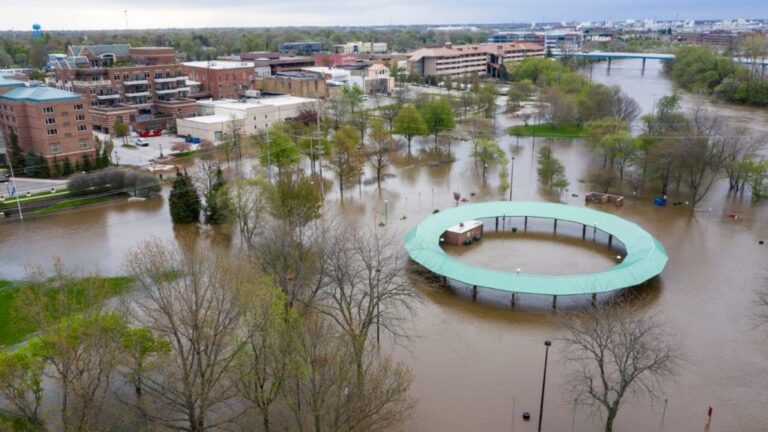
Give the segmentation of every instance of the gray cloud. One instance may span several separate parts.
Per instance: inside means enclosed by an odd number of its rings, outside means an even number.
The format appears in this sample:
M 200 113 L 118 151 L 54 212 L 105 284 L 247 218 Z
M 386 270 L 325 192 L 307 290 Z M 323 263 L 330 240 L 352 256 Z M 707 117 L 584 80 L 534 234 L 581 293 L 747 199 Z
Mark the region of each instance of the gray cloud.
M 351 25 L 493 23 L 514 22 L 578 20 L 593 20 L 637 18 L 671 19 L 675 17 L 696 19 L 749 17 L 762 18 L 768 15 L 764 0 L 744 0 L 730 4 L 725 8 L 722 0 L 647 0 L 640 2 L 632 0 L 548 0 L 541 2 L 526 0 L 334 0 L 217 0 L 135 0 L 129 1 L 105 0 L 85 5 L 81 2 L 42 0 L 28 0 L 22 3 L 8 4 L 1 7 L 0 29 L 28 29 L 34 21 L 49 29 L 125 28 L 123 10 L 127 9 L 131 28 L 262 26 L 314 25 L 318 26 Z

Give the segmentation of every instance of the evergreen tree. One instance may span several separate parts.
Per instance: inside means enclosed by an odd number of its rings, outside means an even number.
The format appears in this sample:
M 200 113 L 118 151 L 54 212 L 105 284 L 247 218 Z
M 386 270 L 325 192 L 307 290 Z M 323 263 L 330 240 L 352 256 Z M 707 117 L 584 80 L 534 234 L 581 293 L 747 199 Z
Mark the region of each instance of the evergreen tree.
M 68 157 L 65 157 L 63 163 L 61 172 L 63 177 L 64 176 L 68 176 L 74 173 L 74 170 L 70 160 Z
M 93 168 L 91 158 L 89 154 L 85 153 L 82 157 L 82 169 L 87 172 L 92 170 Z
M 175 223 L 198 223 L 201 209 L 201 204 L 199 195 L 192 181 L 186 173 L 177 172 L 169 198 L 169 205 L 172 221 Z
M 82 161 L 78 160 L 75 162 L 74 171 L 77 173 L 79 173 L 83 171 L 81 162 Z
M 26 162 L 24 153 L 19 144 L 19 140 L 18 136 L 15 132 L 11 131 L 9 138 L 10 161 L 14 168 L 18 172 L 22 172 L 25 166 L 25 162 Z
M 60 162 L 54 154 L 51 165 L 51 177 L 57 178 L 62 176 L 62 167 Z
M 222 168 L 218 166 L 215 173 L 215 178 L 210 188 L 206 193 L 205 199 L 206 201 L 204 212 L 205 222 L 208 224 L 221 224 L 225 222 L 227 218 L 229 207 L 226 194 L 225 183 Z
M 37 153 L 30 149 L 24 157 L 24 165 L 22 165 L 24 174 L 28 177 L 40 177 L 39 173 L 41 164 L 41 158 Z

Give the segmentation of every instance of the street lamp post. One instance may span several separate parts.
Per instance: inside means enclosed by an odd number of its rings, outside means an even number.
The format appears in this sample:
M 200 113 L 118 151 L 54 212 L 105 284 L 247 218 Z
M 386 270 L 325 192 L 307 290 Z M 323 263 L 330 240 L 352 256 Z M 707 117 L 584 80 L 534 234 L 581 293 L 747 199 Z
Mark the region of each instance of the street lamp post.
M 514 167 L 515 157 L 511 156 L 510 180 L 509 201 L 512 201 L 512 195 L 513 181 Z
M 543 375 L 541 397 L 540 406 L 540 410 L 538 422 L 538 432 L 541 432 L 542 423 L 543 415 L 543 410 L 545 389 L 546 377 L 548 357 L 548 353 L 549 347 L 553 344 L 548 340 L 544 341 L 545 347 L 545 355 L 544 370 Z
M 162 149 L 162 144 L 160 143 L 158 143 L 160 154 L 159 158 L 161 159 L 164 158 L 163 152 Z
M 115 158 L 115 162 L 116 166 L 119 166 L 119 159 L 117 150 L 115 150 L 114 153 Z

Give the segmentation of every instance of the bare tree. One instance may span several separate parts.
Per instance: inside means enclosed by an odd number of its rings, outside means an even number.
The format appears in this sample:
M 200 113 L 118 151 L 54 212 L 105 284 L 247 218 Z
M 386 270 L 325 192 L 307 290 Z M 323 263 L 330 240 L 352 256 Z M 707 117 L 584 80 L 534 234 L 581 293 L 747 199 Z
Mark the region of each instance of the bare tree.
M 379 119 L 374 119 L 371 126 L 371 130 L 369 136 L 370 146 L 370 150 L 365 152 L 370 164 L 375 171 L 378 189 L 381 190 L 381 178 L 391 163 L 389 154 L 393 147 L 394 141 L 390 133 L 386 128 L 383 121 Z
M 232 212 L 237 225 L 239 234 L 244 245 L 250 246 L 258 232 L 263 228 L 263 220 L 267 203 L 267 195 L 264 190 L 266 183 L 262 180 L 235 179 L 230 184 L 229 188 L 232 206 Z
M 179 246 L 171 246 L 158 240 L 143 242 L 138 249 L 127 257 L 125 267 L 135 280 L 137 294 L 131 305 L 126 307 L 131 317 L 165 339 L 171 346 L 168 368 L 159 374 L 145 376 L 143 383 L 148 394 L 164 408 L 153 414 L 159 422 L 174 429 L 197 432 L 218 428 L 238 417 L 243 412 L 230 404 L 238 394 L 235 387 L 226 377 L 243 345 L 237 338 L 242 312 L 239 296 L 241 292 L 253 288 L 254 275 L 243 262 L 201 247 L 184 251 Z
M 232 376 L 233 382 L 241 396 L 258 410 L 261 415 L 264 431 L 268 432 L 272 429 L 271 408 L 283 393 L 283 388 L 290 376 L 299 373 L 299 318 L 295 310 L 287 307 L 285 297 L 279 289 L 265 280 L 262 288 L 246 293 L 245 309 L 242 332 L 245 347 L 237 357 L 235 372 Z
M 564 315 L 560 321 L 569 333 L 563 340 L 566 363 L 573 366 L 566 386 L 574 397 L 574 402 L 591 407 L 605 415 L 605 432 L 611 432 L 620 408 L 625 399 L 646 396 L 655 399 L 665 380 L 675 377 L 681 360 L 678 346 L 666 332 L 663 323 L 656 317 L 634 309 L 622 302 L 616 302 L 597 309 L 575 312 Z
M 681 172 L 689 192 L 691 207 L 692 211 L 696 206 L 708 193 L 724 166 L 728 131 L 724 127 L 721 117 L 706 112 L 701 106 L 693 111 L 690 119 L 691 127 L 686 135 L 679 138 L 678 143 L 680 150 L 680 157 L 679 161 Z
M 360 391 L 355 391 L 356 369 L 354 352 L 350 348 L 348 339 L 338 334 L 338 330 L 331 320 L 321 315 L 307 317 L 305 334 L 301 337 L 304 375 L 296 376 L 293 384 L 284 388 L 291 390 L 286 398 L 295 417 L 299 431 L 310 430 L 317 432 L 352 431 L 380 431 L 397 430 L 411 414 L 415 405 L 414 401 L 406 395 L 413 379 L 410 371 L 403 365 L 392 361 L 388 356 L 379 354 L 369 346 L 363 357 L 364 371 L 366 386 Z
M 330 244 L 328 270 L 329 284 L 324 290 L 317 308 L 334 321 L 351 346 L 356 371 L 355 390 L 362 392 L 365 386 L 365 356 L 371 331 L 375 329 L 378 340 L 382 331 L 397 338 L 407 336 L 403 329 L 404 319 L 413 312 L 413 304 L 418 298 L 418 294 L 403 276 L 404 259 L 391 233 L 375 228 L 367 231 L 352 230 L 338 231 L 329 240 Z

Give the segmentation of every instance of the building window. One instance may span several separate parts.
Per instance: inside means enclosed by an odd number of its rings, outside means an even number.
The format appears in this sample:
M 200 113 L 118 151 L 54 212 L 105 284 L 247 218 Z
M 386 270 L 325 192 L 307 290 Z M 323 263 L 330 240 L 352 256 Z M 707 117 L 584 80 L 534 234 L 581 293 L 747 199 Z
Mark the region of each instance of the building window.
M 53 136 L 58 135 L 58 133 L 57 129 L 53 128 L 55 129 L 47 129 L 47 135 L 49 136 Z
M 87 131 L 87 125 L 78 125 L 77 128 L 78 131 L 82 132 Z
M 45 118 L 45 124 L 47 125 L 51 125 L 56 124 L 56 121 L 54 117 L 49 117 Z
M 130 80 L 130 74 L 128 73 L 124 73 L 123 78 L 123 80 L 127 81 Z
M 89 140 L 85 139 L 81 140 L 80 141 L 80 148 L 84 150 L 88 149 L 90 147 L 90 143 Z
M 115 73 L 114 75 L 114 79 L 115 81 L 119 81 L 120 79 L 120 75 L 119 73 Z
M 44 107 L 43 109 L 43 113 L 47 114 L 51 114 L 54 113 L 54 108 L 52 107 Z
M 76 120 L 79 121 L 85 121 L 85 115 L 83 114 L 79 114 L 76 116 Z
M 58 143 L 54 143 L 50 144 L 50 153 L 53 154 L 57 154 L 61 152 L 61 145 Z
M 75 110 L 79 111 L 83 110 L 83 104 L 75 104 L 74 107 Z

